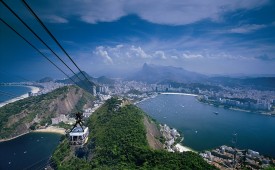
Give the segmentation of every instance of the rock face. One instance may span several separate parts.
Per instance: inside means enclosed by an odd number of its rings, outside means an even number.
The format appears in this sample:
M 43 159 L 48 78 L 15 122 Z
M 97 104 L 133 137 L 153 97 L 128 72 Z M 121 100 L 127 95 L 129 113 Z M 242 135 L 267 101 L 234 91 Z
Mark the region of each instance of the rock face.
M 78 111 L 77 109 L 81 108 L 82 109 L 84 105 L 91 105 L 93 100 L 92 96 L 83 90 L 75 86 L 67 86 L 55 90 L 45 95 L 38 96 L 34 97 L 30 97 L 7 105 L 1 108 L 0 109 L 0 139 L 7 138 L 11 138 L 18 135 L 29 132 L 30 130 L 47 124 L 51 124 L 51 118 L 59 116 L 61 114 L 67 115 L 72 114 L 72 112 Z
M 146 129 L 146 135 L 147 141 L 149 145 L 152 149 L 163 149 L 163 144 L 158 140 L 161 136 L 161 134 L 155 123 L 150 120 L 149 120 L 147 116 L 144 116 L 144 120 L 143 123 Z

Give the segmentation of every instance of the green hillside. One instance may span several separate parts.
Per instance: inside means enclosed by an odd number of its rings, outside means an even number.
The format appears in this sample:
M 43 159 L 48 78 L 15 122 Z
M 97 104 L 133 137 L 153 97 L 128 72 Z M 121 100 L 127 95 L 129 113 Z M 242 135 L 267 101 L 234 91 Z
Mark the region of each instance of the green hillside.
M 205 170 L 210 169 L 215 169 L 215 168 L 206 163 L 200 156 L 195 153 L 190 152 L 182 153 L 171 153 L 164 150 L 154 150 L 149 147 L 146 137 L 146 130 L 144 126 L 143 121 L 145 115 L 143 111 L 133 105 L 128 105 L 118 108 L 119 100 L 113 98 L 109 100 L 91 116 L 87 123 L 90 130 L 89 142 L 83 148 L 79 149 L 69 146 L 66 138 L 58 147 L 52 157 L 54 168 L 59 169 L 191 169 L 201 169 Z
M 21 134 L 26 133 L 39 127 L 51 124 L 51 118 L 55 117 L 61 114 L 67 115 L 70 114 L 76 110 L 80 110 L 84 105 L 93 101 L 93 96 L 86 92 L 82 89 L 76 86 L 64 86 L 66 87 L 59 88 L 49 93 L 42 95 L 31 97 L 26 98 L 6 105 L 0 108 L 0 139 L 12 138 L 13 137 Z

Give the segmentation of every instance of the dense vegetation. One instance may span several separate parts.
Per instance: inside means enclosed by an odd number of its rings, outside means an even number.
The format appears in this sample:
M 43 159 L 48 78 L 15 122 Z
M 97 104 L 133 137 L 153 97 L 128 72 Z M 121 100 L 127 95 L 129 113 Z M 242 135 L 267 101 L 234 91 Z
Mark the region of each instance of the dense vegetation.
M 87 101 L 87 100 L 93 98 L 89 94 L 84 92 L 80 92 L 80 88 L 73 86 L 64 86 L 66 87 L 59 88 L 47 94 L 31 97 L 26 98 L 6 105 L 0 108 L 0 138 L 7 138 L 22 134 L 30 130 L 34 130 L 39 126 L 43 126 L 47 124 L 51 124 L 51 118 L 56 116 L 61 113 L 58 112 L 58 108 L 66 102 L 64 99 L 71 100 L 67 98 L 70 91 L 73 92 L 78 93 L 78 95 L 82 95 L 76 104 L 76 108 L 84 107 L 83 106 Z M 39 117 L 39 121 L 36 122 L 34 121 L 35 117 Z M 66 114 L 65 112 L 61 114 Z
M 81 156 L 77 156 L 79 151 L 80 150 L 69 146 L 67 140 L 64 140 L 58 147 L 54 153 L 52 159 L 57 169 L 191 169 L 215 169 L 215 168 L 207 164 L 200 156 L 195 153 L 190 152 L 182 153 L 171 153 L 164 150 L 151 150 L 147 142 L 145 126 L 143 125 L 144 113 L 136 107 L 132 105 L 128 105 L 119 108 L 120 101 L 114 98 L 109 100 L 91 116 L 87 123 L 90 130 L 90 134 L 88 144 L 80 149 L 82 152 Z

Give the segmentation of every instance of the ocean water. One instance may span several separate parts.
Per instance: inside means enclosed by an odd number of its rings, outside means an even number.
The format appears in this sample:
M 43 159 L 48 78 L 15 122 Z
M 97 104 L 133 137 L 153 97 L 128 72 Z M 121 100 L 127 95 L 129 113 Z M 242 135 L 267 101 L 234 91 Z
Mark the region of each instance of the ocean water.
M 149 99 L 138 104 L 139 107 L 159 122 L 175 128 L 182 132 L 184 136 L 183 144 L 192 148 L 195 150 L 200 151 L 211 149 L 225 144 L 228 145 L 232 145 L 233 134 L 237 132 L 237 142 L 236 147 L 244 149 L 252 149 L 257 151 L 261 154 L 268 155 L 275 157 L 275 116 L 267 116 L 256 113 L 252 113 L 219 108 L 198 102 L 195 97 L 178 95 L 160 95 L 154 98 Z M 214 114 L 214 112 L 218 112 L 218 114 Z
M 0 142 L 0 170 L 11 170 L 32 169 L 43 169 L 48 162 L 50 157 L 54 150 L 57 146 L 59 142 L 61 135 L 52 133 L 31 133 L 24 135 L 9 141 L 4 142 Z
M 15 95 L 15 97 L 13 96 L 3 95 L 0 91 L 0 104 L 1 103 L 5 101 L 9 100 L 16 97 L 18 97 L 31 91 L 31 88 L 23 86 L 0 86 L 0 90 L 1 91 L 13 94 L 14 95 Z
M 0 142 L 0 170 L 4 170 L 33 169 L 42 169 L 47 164 L 52 153 L 58 144 L 61 136 L 62 135 L 50 133 L 30 133 L 12 140 L 4 142 Z M 0 91 L 8 92 L 15 95 L 18 97 L 31 91 L 31 88 L 22 86 L 0 86 Z M 0 103 L 11 99 L 16 97 L 3 95 L 2 96 L 0 92 Z

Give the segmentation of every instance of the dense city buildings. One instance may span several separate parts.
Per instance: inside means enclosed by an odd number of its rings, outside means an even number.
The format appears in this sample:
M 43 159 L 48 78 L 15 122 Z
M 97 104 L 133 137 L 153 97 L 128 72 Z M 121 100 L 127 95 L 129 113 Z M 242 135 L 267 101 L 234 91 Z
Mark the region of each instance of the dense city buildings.
M 266 168 L 275 163 L 275 159 L 274 159 L 260 155 L 260 153 L 256 151 L 250 150 L 252 149 L 243 150 L 236 148 L 235 148 L 228 146 L 223 145 L 210 151 L 206 151 L 200 154 L 208 163 L 213 165 L 220 169 L 224 170 L 235 169 L 251 169 L 253 170 L 262 169 Z

